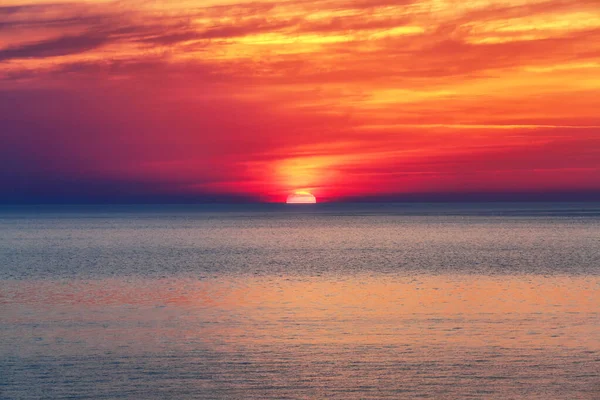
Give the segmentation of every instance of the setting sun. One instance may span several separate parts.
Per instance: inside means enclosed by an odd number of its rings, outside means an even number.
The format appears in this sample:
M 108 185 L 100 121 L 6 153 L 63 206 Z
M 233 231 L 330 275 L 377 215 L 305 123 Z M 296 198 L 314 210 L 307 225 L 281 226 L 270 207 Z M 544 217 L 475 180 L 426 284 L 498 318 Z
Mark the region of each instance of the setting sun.
M 286 202 L 288 204 L 315 204 L 316 200 L 315 196 L 308 192 L 304 191 L 297 191 L 288 196 Z
M 600 399 L 600 331 L 598 321 L 600 289 L 600 0 L 1 0 L 0 11 L 0 345 L 2 398 L 210 398 L 250 399 L 321 398 L 353 400 L 372 398 Z

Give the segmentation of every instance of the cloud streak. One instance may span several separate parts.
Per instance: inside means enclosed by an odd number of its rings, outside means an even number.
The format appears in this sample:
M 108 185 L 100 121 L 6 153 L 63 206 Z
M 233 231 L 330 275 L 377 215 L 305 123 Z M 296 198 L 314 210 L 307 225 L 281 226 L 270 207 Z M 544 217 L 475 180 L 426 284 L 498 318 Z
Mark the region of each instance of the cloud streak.
M 600 11 L 595 0 L 520 0 L 471 2 L 422 0 L 393 1 L 301 0 L 245 2 L 235 0 L 132 2 L 75 1 L 58 5 L 34 0 L 0 7 L 0 139 L 9 145 L 0 150 L 0 186 L 14 197 L 41 196 L 55 186 L 68 198 L 72 185 L 88 188 L 90 200 L 102 190 L 117 194 L 131 182 L 131 198 L 142 196 L 240 196 L 276 200 L 295 189 L 312 189 L 325 198 L 354 197 L 356 188 L 371 194 L 442 192 L 599 190 L 600 106 Z

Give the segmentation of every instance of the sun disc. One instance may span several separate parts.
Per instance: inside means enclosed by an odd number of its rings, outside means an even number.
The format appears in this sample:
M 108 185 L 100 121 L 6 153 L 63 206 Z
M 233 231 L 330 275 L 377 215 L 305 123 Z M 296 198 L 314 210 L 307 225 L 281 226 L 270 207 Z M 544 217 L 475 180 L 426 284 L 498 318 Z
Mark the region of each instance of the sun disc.
M 315 204 L 316 200 L 315 196 L 308 192 L 304 191 L 298 191 L 289 195 L 287 198 L 286 203 L 289 204 Z

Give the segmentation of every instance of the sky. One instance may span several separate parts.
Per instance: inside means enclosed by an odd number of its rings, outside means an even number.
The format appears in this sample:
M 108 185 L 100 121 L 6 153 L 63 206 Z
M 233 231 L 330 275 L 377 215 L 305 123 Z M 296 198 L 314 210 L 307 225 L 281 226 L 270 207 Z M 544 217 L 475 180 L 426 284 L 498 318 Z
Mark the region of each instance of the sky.
M 600 5 L 597 0 L 297 0 L 269 1 L 221 0 L 121 1 L 3 0 L 0 9 L 0 203 L 87 202 L 193 202 L 284 201 L 293 191 L 309 191 L 321 201 L 349 201 L 369 199 L 545 199 L 600 199 Z

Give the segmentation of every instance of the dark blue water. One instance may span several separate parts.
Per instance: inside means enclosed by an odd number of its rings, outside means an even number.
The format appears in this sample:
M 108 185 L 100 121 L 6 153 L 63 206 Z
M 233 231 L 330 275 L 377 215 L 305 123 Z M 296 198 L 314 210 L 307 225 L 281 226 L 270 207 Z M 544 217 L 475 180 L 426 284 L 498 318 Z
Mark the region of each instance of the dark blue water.
M 596 399 L 600 392 L 600 204 L 383 204 L 137 206 L 0 207 L 0 398 L 122 398 L 145 399 L 180 398 L 453 398 Z

